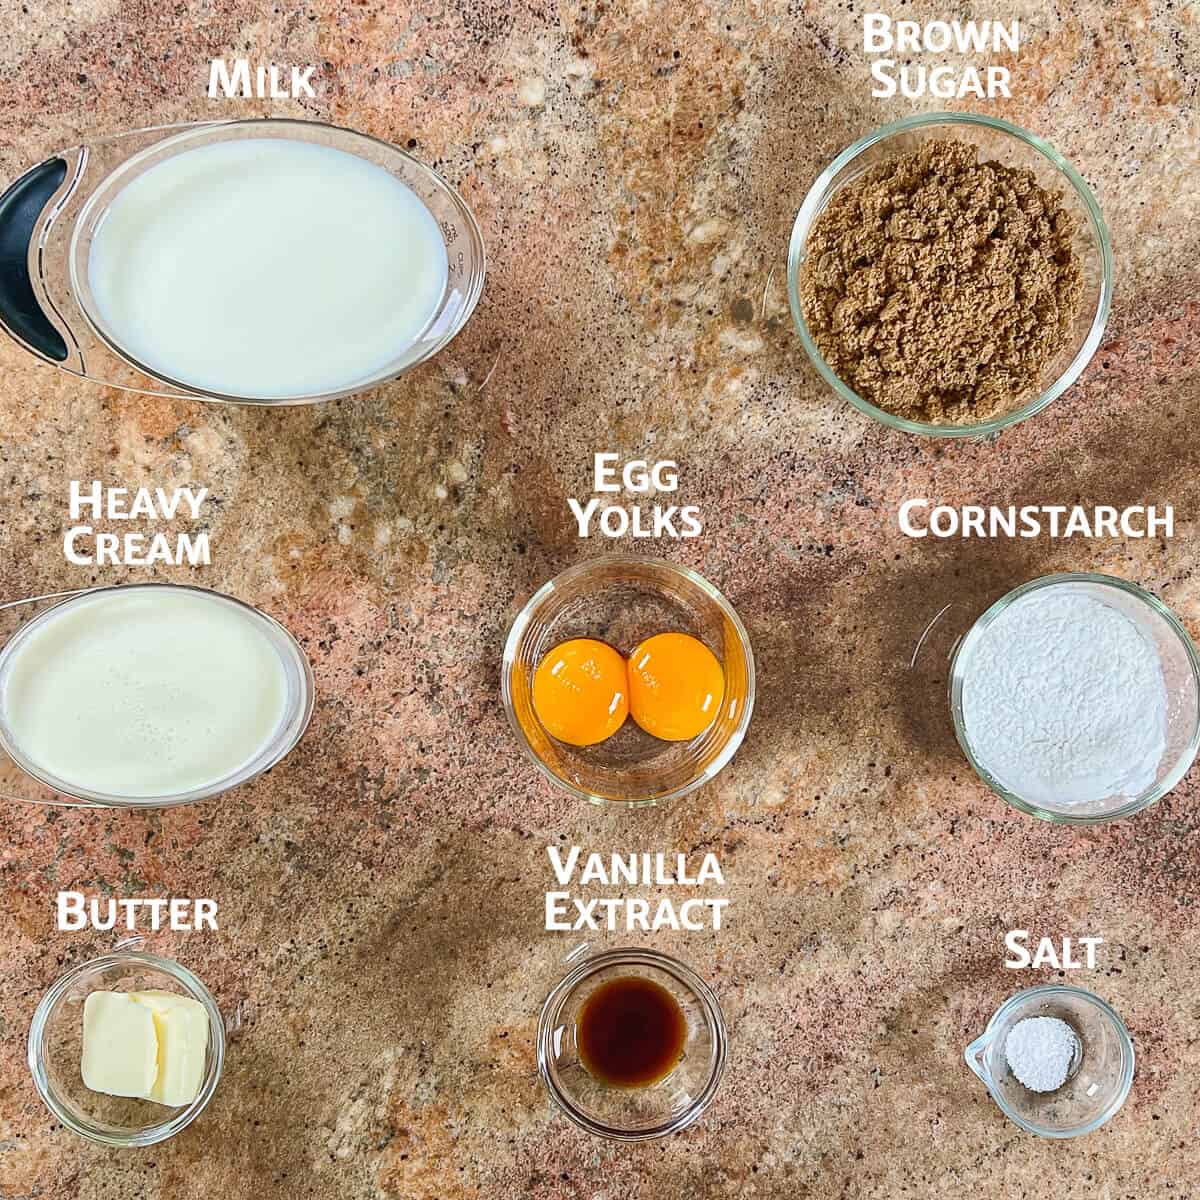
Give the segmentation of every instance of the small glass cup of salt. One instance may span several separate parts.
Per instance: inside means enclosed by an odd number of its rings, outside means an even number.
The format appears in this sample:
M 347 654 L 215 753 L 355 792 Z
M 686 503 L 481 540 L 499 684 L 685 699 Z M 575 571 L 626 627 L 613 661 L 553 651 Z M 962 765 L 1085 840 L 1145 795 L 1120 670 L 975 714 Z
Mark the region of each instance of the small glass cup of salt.
M 1132 1086 L 1135 1059 L 1132 1041 L 1121 1018 L 1106 1002 L 1086 990 L 1063 985 L 1042 985 L 1016 993 L 995 1012 L 983 1034 L 967 1047 L 965 1061 L 984 1083 L 1001 1111 L 1023 1129 L 1045 1138 L 1069 1138 L 1095 1131 L 1120 1109 Z M 1067 1026 L 1074 1041 L 1064 1079 L 1059 1086 L 1038 1092 L 1024 1085 L 1014 1072 L 1008 1043 L 1014 1029 L 1025 1020 L 1049 1017 L 1055 1024 L 1045 1029 L 1056 1032 L 1059 1022 Z M 1032 1082 L 1055 1082 L 1045 1076 L 1062 1070 L 1062 1064 L 1052 1060 L 1058 1048 L 1051 1038 L 1038 1039 L 1034 1046 L 1024 1046 L 1020 1065 Z M 1032 1062 L 1030 1052 L 1047 1054 L 1047 1062 Z

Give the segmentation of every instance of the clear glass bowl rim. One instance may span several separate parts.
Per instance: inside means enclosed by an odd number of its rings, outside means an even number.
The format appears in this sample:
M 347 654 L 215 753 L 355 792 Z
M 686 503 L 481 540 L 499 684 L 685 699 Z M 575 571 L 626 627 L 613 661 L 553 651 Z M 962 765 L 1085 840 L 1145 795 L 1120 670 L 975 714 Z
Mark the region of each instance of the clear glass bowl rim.
M 160 128 L 174 132 L 129 156 L 94 185 L 74 221 L 68 254 L 71 289 L 80 311 L 96 336 L 121 360 L 154 380 L 207 402 L 264 407 L 309 405 L 358 395 L 398 378 L 432 358 L 454 339 L 468 323 L 482 294 L 487 268 L 485 243 L 476 217 L 457 189 L 437 171 L 392 142 L 366 133 L 328 122 L 279 117 L 256 117 L 211 121 L 188 122 Z M 262 136 L 271 137 L 270 130 L 291 127 L 332 130 L 341 135 L 379 145 L 406 160 L 409 166 L 429 179 L 434 186 L 447 194 L 464 219 L 467 237 L 479 254 L 479 270 L 472 276 L 459 319 L 424 350 L 420 357 L 399 370 L 385 369 L 349 387 L 318 393 L 266 398 L 213 391 L 170 376 L 139 361 L 109 333 L 103 321 L 85 300 L 90 290 L 78 276 L 76 245 L 100 191 L 119 175 L 126 174 L 140 162 L 170 146 L 202 137 L 216 128 L 261 128 Z
M 751 720 L 756 697 L 755 664 L 748 632 L 734 609 L 722 592 L 696 571 L 665 559 L 638 555 L 606 554 L 577 563 L 551 578 L 534 593 L 521 609 L 510 628 L 502 655 L 501 678 L 502 704 L 510 726 L 526 756 L 552 784 L 578 798 L 597 805 L 610 805 L 630 809 L 662 805 L 676 800 L 709 782 L 727 765 L 741 745 Z M 746 699 L 736 728 L 703 774 L 668 793 L 651 798 L 621 800 L 597 795 L 556 774 L 534 751 L 516 714 L 513 698 L 512 673 L 518 644 L 540 603 L 562 584 L 606 566 L 653 565 L 677 574 L 703 591 L 720 609 L 736 630 L 744 653 L 746 676 Z
M 1078 379 L 1099 346 L 1110 314 L 1115 269 L 1110 234 L 1092 191 L 1077 170 L 1045 140 L 1009 122 L 975 113 L 942 112 L 913 115 L 881 126 L 846 148 L 821 172 L 807 194 L 795 220 L 789 244 L 787 271 L 789 303 L 794 324 L 812 364 L 836 393 L 859 410 L 884 425 L 910 433 L 939 438 L 982 438 L 996 433 L 1042 411 Z M 839 171 L 871 147 L 898 134 L 931 127 L 956 124 L 980 126 L 1017 138 L 1047 159 L 1070 184 L 1087 212 L 1101 258 L 1101 288 L 1099 302 L 1087 338 L 1061 376 L 1036 398 L 1014 411 L 970 425 L 936 425 L 908 420 L 883 411 L 849 388 L 826 363 L 807 325 L 799 295 L 800 257 L 824 192 Z
M 1045 984 L 1031 987 L 1015 993 L 996 1010 L 980 1038 L 974 1040 L 964 1053 L 969 1066 L 976 1070 L 972 1057 L 982 1043 L 986 1043 L 1013 1010 L 1037 995 L 1052 999 L 1056 996 L 1071 996 L 1096 1007 L 1111 1019 L 1124 1052 L 1121 1082 L 1113 1100 L 1100 1115 L 1078 1128 L 1067 1130 L 1053 1130 L 1029 1121 L 1014 1111 L 1007 1103 L 1000 1091 L 984 1080 L 990 1095 L 1007 1118 L 1025 1130 L 1039 1136 L 1056 1139 L 1067 1139 L 1093 1132 L 1110 1119 L 1123 1105 L 1131 1089 L 1135 1071 L 1135 1050 L 1126 1026 L 1118 1013 L 1102 998 L 1085 989 L 1065 984 Z
M 538 1070 L 543 1083 L 556 1106 L 575 1124 L 591 1134 L 612 1140 L 631 1142 L 652 1140 L 678 1132 L 694 1123 L 711 1104 L 724 1074 L 728 1051 L 728 1034 L 722 1010 L 713 989 L 686 964 L 662 952 L 634 947 L 620 947 L 582 958 L 554 987 L 545 1001 L 540 1014 L 536 1041 Z M 609 967 L 650 966 L 671 975 L 686 986 L 699 1000 L 713 1039 L 713 1059 L 708 1079 L 698 1095 L 683 1112 L 655 1126 L 635 1131 L 622 1130 L 595 1120 L 574 1106 L 556 1085 L 550 1070 L 552 1056 L 550 1044 L 555 1013 L 563 998 L 589 976 Z
M 140 936 L 120 943 L 110 952 L 76 965 L 63 974 L 45 993 L 34 1012 L 28 1037 L 28 1064 L 36 1087 L 43 1101 L 55 1117 L 75 1134 L 97 1143 L 122 1148 L 154 1145 L 173 1136 L 192 1122 L 205 1108 L 214 1094 L 222 1072 L 225 1048 L 224 1019 L 213 996 L 197 976 L 179 963 L 135 948 L 144 942 Z M 134 964 L 165 973 L 181 984 L 189 995 L 204 1005 L 210 1019 L 211 1060 L 199 1093 L 192 1103 L 166 1120 L 135 1133 L 117 1135 L 79 1122 L 61 1103 L 51 1087 L 43 1061 L 43 1049 L 47 1023 L 57 1002 L 81 976 L 87 972 Z
M 1010 806 L 1025 814 L 1059 824 L 1089 825 L 1102 824 L 1129 816 L 1144 809 L 1172 790 L 1188 772 L 1200 747 L 1200 717 L 1178 762 L 1166 776 L 1143 795 L 1106 814 L 1074 814 L 1046 809 L 1025 800 L 990 778 L 975 758 L 970 748 L 961 717 L 961 699 L 967 656 L 977 643 L 984 630 L 1018 598 L 1043 588 L 1068 583 L 1084 583 L 1115 588 L 1142 601 L 1165 620 L 1184 648 L 1188 659 L 1200 711 L 1200 656 L 1187 630 L 1166 604 L 1139 586 L 1118 577 L 1092 572 L 1062 572 L 1039 577 L 1017 587 L 992 604 L 976 621 L 955 648 L 950 670 L 949 701 L 956 739 L 966 758 L 980 779 Z
M 93 791 L 59 780 L 28 759 L 18 747 L 7 740 L 0 725 L 0 750 L 28 776 L 59 794 L 70 797 L 84 805 L 118 809 L 164 809 L 213 798 L 251 781 L 275 766 L 294 749 L 306 732 L 315 708 L 315 678 L 306 654 L 290 631 L 271 615 L 246 602 L 215 589 L 189 584 L 149 582 L 95 586 L 66 596 L 32 618 L 0 646 L 0 657 L 6 652 L 9 645 L 22 638 L 62 606 L 99 593 L 133 589 L 172 588 L 221 598 L 265 621 L 293 647 L 301 670 L 305 693 L 301 707 L 291 722 L 295 727 L 286 747 L 273 763 L 261 765 L 249 773 L 236 772 L 216 784 L 166 796 L 133 798 Z

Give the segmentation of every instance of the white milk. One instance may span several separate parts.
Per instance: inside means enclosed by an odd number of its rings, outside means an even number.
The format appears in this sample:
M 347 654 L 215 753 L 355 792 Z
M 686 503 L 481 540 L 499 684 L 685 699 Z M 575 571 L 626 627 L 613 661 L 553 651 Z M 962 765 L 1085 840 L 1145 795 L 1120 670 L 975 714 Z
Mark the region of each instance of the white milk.
M 277 137 L 264 137 L 201 145 L 160 162 L 119 190 L 92 241 L 87 274 L 99 314 L 113 340 L 156 374 L 206 390 L 264 400 L 308 396 L 357 386 L 398 360 L 428 327 L 439 308 L 447 281 L 447 255 L 437 221 L 413 191 L 380 166 L 338 149 Z
M 223 598 L 175 588 L 120 588 L 62 604 L 8 649 L 0 661 L 0 715 L 13 745 L 43 772 L 88 791 L 127 798 L 165 797 L 214 784 L 244 766 L 268 744 L 284 720 L 288 696 L 287 676 L 281 655 L 251 614 Z

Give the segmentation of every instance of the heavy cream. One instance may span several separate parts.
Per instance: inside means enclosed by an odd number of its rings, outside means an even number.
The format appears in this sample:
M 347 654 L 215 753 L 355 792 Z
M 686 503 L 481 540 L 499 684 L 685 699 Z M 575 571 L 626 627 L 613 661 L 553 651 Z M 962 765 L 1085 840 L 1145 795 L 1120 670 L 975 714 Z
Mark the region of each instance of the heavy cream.
M 337 148 L 276 136 L 214 142 L 166 157 L 119 189 L 98 226 L 89 251 L 87 277 L 100 321 L 116 344 L 156 375 L 207 391 L 248 398 L 283 399 L 351 389 L 382 374 L 403 357 L 432 322 L 442 302 L 449 272 L 445 244 L 434 216 L 411 189 L 382 167 Z
M 127 587 L 87 594 L 50 610 L 0 653 L 0 719 L 12 747 L 44 775 L 88 792 L 129 799 L 164 798 L 214 786 L 249 764 L 271 743 L 285 719 L 289 695 L 288 674 L 279 650 L 256 614 L 219 594 L 175 587 Z

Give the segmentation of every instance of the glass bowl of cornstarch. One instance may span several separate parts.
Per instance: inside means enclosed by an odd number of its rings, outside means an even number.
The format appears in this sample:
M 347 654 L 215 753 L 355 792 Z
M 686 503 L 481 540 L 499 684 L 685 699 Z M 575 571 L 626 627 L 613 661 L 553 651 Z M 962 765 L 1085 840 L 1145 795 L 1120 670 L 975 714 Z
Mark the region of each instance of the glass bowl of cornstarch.
M 1136 813 L 1168 793 L 1187 773 L 1200 747 L 1200 659 L 1183 625 L 1160 600 L 1126 580 L 1093 573 L 1063 573 L 1036 579 L 1007 594 L 984 613 L 958 645 L 951 667 L 950 705 L 958 742 L 980 778 L 1009 804 L 1027 814 L 1059 823 L 1088 824 L 1113 820 Z

